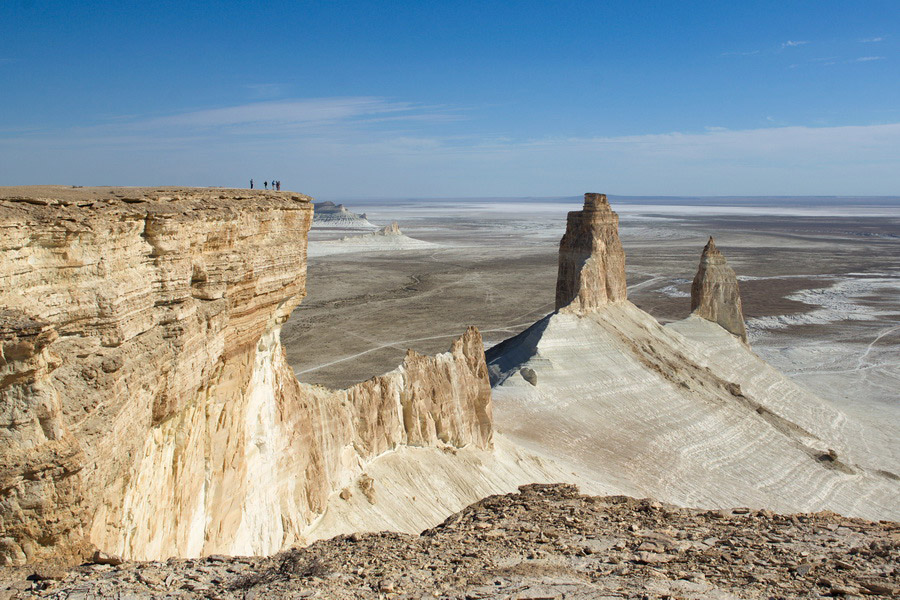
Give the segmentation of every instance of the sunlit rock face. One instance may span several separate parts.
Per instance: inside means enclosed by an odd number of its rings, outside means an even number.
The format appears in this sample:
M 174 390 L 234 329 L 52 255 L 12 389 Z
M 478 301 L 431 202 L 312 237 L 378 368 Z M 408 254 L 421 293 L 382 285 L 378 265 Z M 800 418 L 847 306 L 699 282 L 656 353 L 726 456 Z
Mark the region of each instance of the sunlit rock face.
M 625 255 L 618 234 L 618 215 L 611 210 L 605 194 L 585 193 L 583 210 L 568 212 L 566 232 L 560 242 L 558 275 L 556 294 L 556 309 L 577 313 L 589 312 L 607 304 L 621 302 L 627 300 L 625 269 Z
M 309 197 L 286 192 L 197 189 L 59 189 L 48 198 L 0 196 L 0 530 L 0 562 L 16 564 L 52 557 L 76 561 L 95 547 L 130 558 L 153 559 L 214 553 L 267 554 L 297 542 L 338 485 L 357 474 L 368 459 L 402 444 L 490 447 L 492 434 L 490 392 L 479 333 L 470 330 L 445 354 L 430 358 L 411 354 L 398 370 L 340 393 L 299 384 L 286 361 L 278 332 L 305 294 L 307 233 L 313 213 Z
M 747 344 L 747 333 L 743 316 L 741 298 L 737 278 L 724 256 L 715 245 L 714 240 L 711 236 L 702 253 L 699 267 L 692 284 L 691 293 L 691 310 L 693 314 L 718 324 Z

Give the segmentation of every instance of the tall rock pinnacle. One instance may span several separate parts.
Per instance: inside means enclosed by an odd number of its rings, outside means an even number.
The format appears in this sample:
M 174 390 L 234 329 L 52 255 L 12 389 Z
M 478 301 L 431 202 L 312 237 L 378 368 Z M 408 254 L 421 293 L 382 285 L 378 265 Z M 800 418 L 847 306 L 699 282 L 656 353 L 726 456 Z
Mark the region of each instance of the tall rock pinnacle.
M 556 310 L 565 309 L 578 313 L 588 312 L 609 303 L 626 301 L 625 255 L 618 234 L 618 215 L 611 210 L 605 194 L 585 193 L 583 210 L 568 212 L 566 232 L 560 242 L 558 276 L 556 294 Z
M 692 283 L 691 296 L 691 313 L 718 324 L 747 344 L 747 334 L 742 311 L 742 305 L 739 288 L 735 272 L 729 267 L 723 254 L 718 250 L 711 236 L 702 253 L 698 271 Z

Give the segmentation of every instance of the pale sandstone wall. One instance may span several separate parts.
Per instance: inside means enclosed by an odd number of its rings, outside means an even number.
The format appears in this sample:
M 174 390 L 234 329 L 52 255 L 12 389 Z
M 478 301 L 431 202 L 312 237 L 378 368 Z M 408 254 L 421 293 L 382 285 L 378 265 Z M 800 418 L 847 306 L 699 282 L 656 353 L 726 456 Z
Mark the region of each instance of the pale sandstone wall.
M 57 556 L 76 560 L 93 546 L 134 558 L 160 558 L 221 552 L 245 554 L 274 552 L 300 539 L 300 532 L 322 509 L 329 493 L 368 459 L 402 444 L 491 445 L 490 396 L 479 333 L 470 330 L 448 353 L 432 359 L 411 354 L 397 371 L 339 393 L 301 386 L 286 363 L 279 336 L 280 326 L 305 295 L 306 237 L 312 215 L 310 198 L 290 193 L 168 189 L 57 189 L 44 198 L 0 196 L 0 469 L 0 561 L 18 563 Z
M 625 301 L 627 297 L 625 270 L 625 255 L 618 234 L 618 215 L 611 209 L 605 194 L 585 193 L 583 210 L 568 212 L 566 231 L 560 243 L 558 273 L 556 293 L 556 309 L 579 313 L 589 312 L 603 305 Z

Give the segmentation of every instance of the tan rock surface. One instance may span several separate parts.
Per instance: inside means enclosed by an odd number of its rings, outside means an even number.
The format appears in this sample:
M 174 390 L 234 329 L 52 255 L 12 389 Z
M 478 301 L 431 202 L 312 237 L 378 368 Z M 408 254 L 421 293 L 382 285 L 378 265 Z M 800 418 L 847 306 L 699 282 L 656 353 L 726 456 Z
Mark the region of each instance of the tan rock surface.
M 569 485 L 527 485 L 518 492 L 485 498 L 418 535 L 384 532 L 341 536 L 269 557 L 210 557 L 199 560 L 83 566 L 66 573 L 0 572 L 0 594 L 6 589 L 9 598 L 109 597 L 142 599 L 212 597 L 226 599 L 266 598 L 397 599 L 443 598 L 540 600 L 545 599 L 594 600 L 601 598 L 673 598 L 718 600 L 734 598 L 814 598 L 834 596 L 895 597 L 898 593 L 899 523 L 848 518 L 827 512 L 785 515 L 745 507 L 711 512 L 620 496 L 585 496 Z
M 491 445 L 490 395 L 480 335 L 471 329 L 446 354 L 431 358 L 411 354 L 397 371 L 339 393 L 301 385 L 285 361 L 279 329 L 305 294 L 306 238 L 313 212 L 309 197 L 288 192 L 163 188 L 55 188 L 0 190 L 0 344 L 0 562 L 17 563 L 53 557 L 83 558 L 91 546 L 128 558 L 270 553 L 301 540 L 301 532 L 324 507 L 326 498 L 370 459 L 401 444 Z
M 618 233 L 618 215 L 611 210 L 605 194 L 585 193 L 583 210 L 568 212 L 566 231 L 559 246 L 559 266 L 556 293 L 556 310 L 565 310 L 577 313 L 589 312 L 605 304 L 625 301 L 627 297 L 625 270 L 625 257 Z
M 711 236 L 702 253 L 698 270 L 693 280 L 691 291 L 691 309 L 692 313 L 718 324 L 747 344 L 747 333 L 743 315 L 741 298 L 737 278 L 724 256 L 715 245 L 714 240 Z

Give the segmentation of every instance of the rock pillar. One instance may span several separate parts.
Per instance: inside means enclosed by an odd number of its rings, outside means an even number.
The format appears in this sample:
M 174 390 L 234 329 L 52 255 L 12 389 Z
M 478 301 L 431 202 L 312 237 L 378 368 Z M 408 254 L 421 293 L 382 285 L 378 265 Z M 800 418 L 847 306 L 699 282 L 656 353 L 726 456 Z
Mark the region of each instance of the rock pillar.
M 578 313 L 589 312 L 609 303 L 622 302 L 627 299 L 625 270 L 625 255 L 618 234 L 618 215 L 612 211 L 605 194 L 585 193 L 583 210 L 568 212 L 566 232 L 560 242 L 558 275 L 556 295 L 556 310 L 563 309 Z
M 691 313 L 718 324 L 731 333 L 739 337 L 743 343 L 747 343 L 747 334 L 742 311 L 742 305 L 737 278 L 734 271 L 729 267 L 723 254 L 718 250 L 711 236 L 702 253 L 698 271 L 693 281 L 691 291 Z

